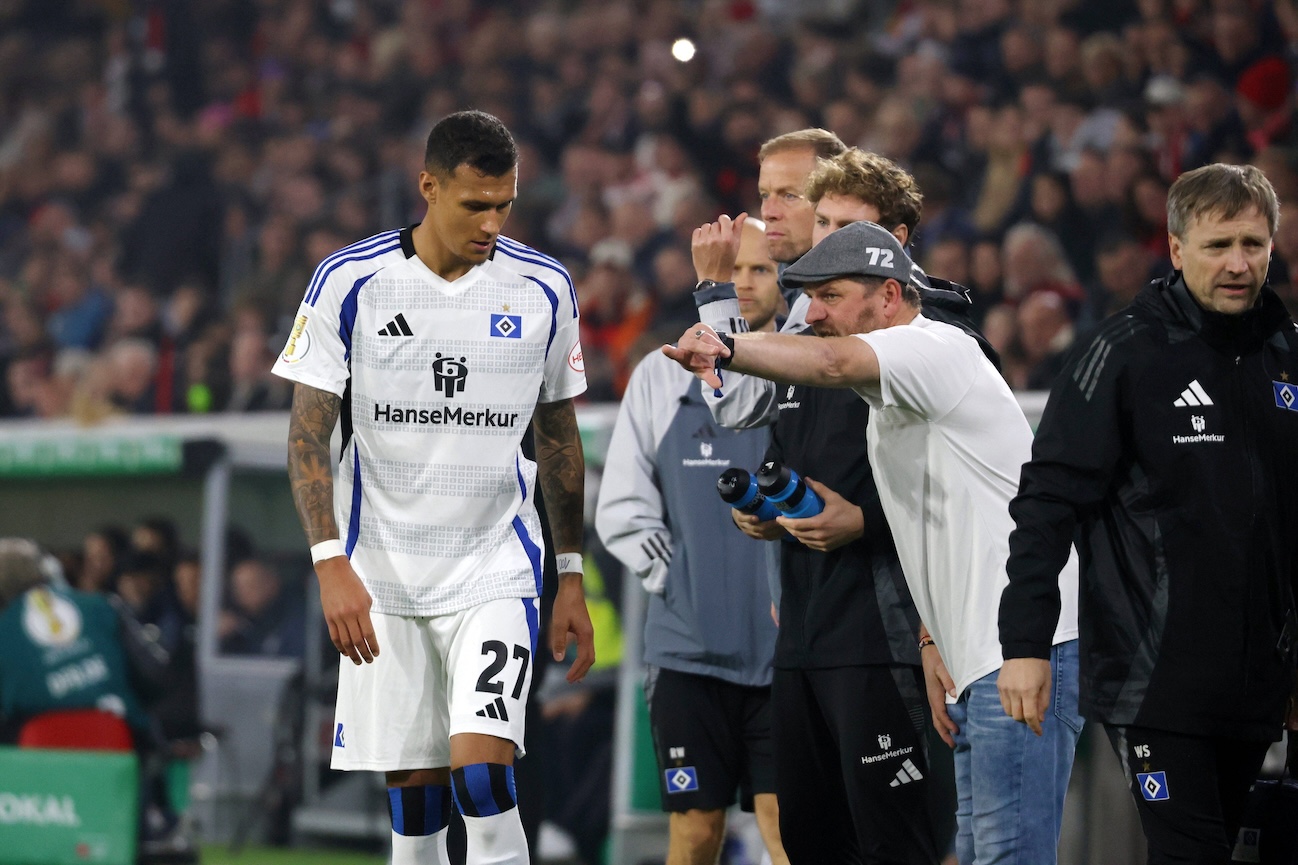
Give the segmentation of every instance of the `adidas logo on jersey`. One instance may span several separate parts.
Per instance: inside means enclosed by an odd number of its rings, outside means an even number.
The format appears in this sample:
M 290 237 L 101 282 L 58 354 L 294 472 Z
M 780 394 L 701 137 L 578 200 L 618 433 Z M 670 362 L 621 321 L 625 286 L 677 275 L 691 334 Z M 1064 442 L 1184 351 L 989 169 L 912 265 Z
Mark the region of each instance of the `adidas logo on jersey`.
M 478 717 L 487 717 L 498 720 L 507 721 L 509 720 L 504 702 L 501 697 L 496 697 L 494 701 L 475 713 Z
M 413 336 L 413 332 L 402 314 L 398 313 L 394 319 L 383 329 L 377 332 L 379 336 Z
M 1206 406 L 1210 406 L 1214 404 L 1198 381 L 1194 379 L 1174 402 L 1174 407 Z
M 917 781 L 922 780 L 924 776 L 922 774 L 910 759 L 906 759 L 902 765 L 902 768 L 898 770 L 895 777 L 890 783 L 889 787 L 897 787 Z

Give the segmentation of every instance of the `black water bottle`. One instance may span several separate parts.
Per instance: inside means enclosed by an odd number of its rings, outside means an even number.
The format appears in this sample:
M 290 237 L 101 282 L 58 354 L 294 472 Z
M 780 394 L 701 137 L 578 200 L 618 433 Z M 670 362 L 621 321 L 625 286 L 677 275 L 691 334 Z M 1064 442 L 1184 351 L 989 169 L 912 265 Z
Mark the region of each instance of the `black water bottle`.
M 761 494 L 787 517 L 796 518 L 804 518 L 817 515 L 823 510 L 824 504 L 820 498 L 793 469 L 775 461 L 767 461 L 759 468 L 756 479 L 757 487 Z
M 772 520 L 781 515 L 780 511 L 759 492 L 757 481 L 751 473 L 741 467 L 729 468 L 718 478 L 717 489 L 722 499 L 736 509 L 744 513 L 755 515 L 762 521 Z

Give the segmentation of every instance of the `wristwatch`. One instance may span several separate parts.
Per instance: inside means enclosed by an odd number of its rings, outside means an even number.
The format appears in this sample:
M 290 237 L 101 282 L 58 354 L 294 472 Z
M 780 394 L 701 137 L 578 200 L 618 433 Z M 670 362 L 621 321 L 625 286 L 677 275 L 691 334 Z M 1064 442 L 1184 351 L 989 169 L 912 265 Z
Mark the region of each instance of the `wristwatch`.
M 702 279 L 694 287 L 694 292 L 705 291 L 713 288 L 718 284 L 716 281 L 709 279 Z

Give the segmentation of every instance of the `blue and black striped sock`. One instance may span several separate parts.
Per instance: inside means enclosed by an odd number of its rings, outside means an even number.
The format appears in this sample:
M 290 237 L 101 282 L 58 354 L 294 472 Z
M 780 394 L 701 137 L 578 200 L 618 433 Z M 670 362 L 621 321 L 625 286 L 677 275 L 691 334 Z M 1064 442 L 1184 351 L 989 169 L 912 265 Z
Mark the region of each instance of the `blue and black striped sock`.
M 436 834 L 448 825 L 451 805 L 450 787 L 438 785 L 423 785 L 407 787 L 388 787 L 388 805 L 392 828 L 396 834 L 404 836 L 422 836 Z
M 516 807 L 517 801 L 513 766 L 493 763 L 478 763 L 455 769 L 451 772 L 452 789 L 455 805 L 461 814 L 468 817 L 491 817 Z

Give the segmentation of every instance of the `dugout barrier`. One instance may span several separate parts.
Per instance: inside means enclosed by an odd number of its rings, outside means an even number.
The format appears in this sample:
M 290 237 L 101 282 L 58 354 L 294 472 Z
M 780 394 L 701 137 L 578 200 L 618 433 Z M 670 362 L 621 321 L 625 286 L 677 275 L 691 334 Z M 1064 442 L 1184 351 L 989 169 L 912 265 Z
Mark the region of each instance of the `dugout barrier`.
M 306 663 L 291 659 L 223 656 L 219 651 L 216 627 L 225 585 L 227 529 L 233 526 L 250 536 L 259 552 L 298 576 L 294 584 L 306 596 L 308 622 L 319 622 L 315 585 L 284 472 L 287 414 L 122 419 L 88 429 L 57 422 L 6 421 L 0 427 L 0 534 L 25 535 L 53 548 L 75 548 L 85 534 L 106 523 L 126 524 L 160 514 L 176 521 L 183 545 L 200 550 L 203 577 L 198 632 L 200 716 L 209 728 L 203 752 L 191 768 L 190 810 L 206 840 L 235 843 L 266 833 L 267 816 L 285 789 L 298 784 L 302 805 L 290 816 L 294 835 L 383 839 L 389 831 L 381 781 L 362 772 L 331 788 L 321 783 L 320 769 L 331 744 L 323 733 L 332 717 L 332 675 L 320 628 L 307 628 Z M 637 579 L 622 576 L 624 654 L 618 681 L 609 862 L 631 865 L 664 853 L 667 821 L 659 809 L 657 773 L 643 697 L 642 629 L 646 600 Z M 1121 775 L 1101 732 L 1089 727 L 1079 751 L 1061 845 L 1062 865 L 1140 861 L 1140 835 Z M 603 456 L 617 411 L 613 404 L 580 407 L 579 420 L 589 465 L 588 511 L 593 513 L 594 491 L 603 470 Z M 1044 406 L 1045 394 L 1019 394 L 1025 412 L 1034 426 Z

